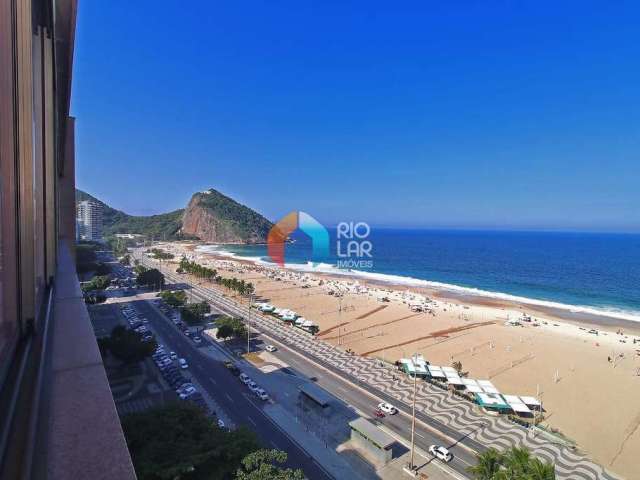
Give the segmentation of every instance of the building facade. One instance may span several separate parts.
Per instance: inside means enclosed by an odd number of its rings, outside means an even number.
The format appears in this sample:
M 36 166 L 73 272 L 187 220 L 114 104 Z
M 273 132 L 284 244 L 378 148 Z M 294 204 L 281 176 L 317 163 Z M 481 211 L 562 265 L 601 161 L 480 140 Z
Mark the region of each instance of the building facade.
M 81 240 L 96 241 L 102 241 L 102 207 L 99 203 L 88 200 L 78 202 L 76 209 L 76 216 L 78 232 L 78 238 Z
M 75 478 L 134 479 L 135 475 L 75 270 L 74 247 L 76 237 L 74 119 L 69 113 L 76 20 L 76 0 L 0 0 L 0 479 L 68 479 Z

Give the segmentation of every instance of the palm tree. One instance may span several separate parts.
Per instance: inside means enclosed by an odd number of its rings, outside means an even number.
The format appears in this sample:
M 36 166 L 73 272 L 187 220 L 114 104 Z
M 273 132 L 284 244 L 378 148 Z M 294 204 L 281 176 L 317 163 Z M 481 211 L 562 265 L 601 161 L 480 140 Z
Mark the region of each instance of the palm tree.
M 541 460 L 532 456 L 529 450 L 525 447 L 513 447 L 504 453 L 492 448 L 476 456 L 477 464 L 468 468 L 468 470 L 476 480 L 555 480 L 555 468 L 553 464 L 541 461 Z
M 477 464 L 468 468 L 469 474 L 470 472 L 475 480 L 493 480 L 495 475 L 500 471 L 503 456 L 496 448 L 491 448 L 486 451 L 476 456 Z
M 520 477 L 525 478 L 530 461 L 532 460 L 530 452 L 526 447 L 513 447 L 504 454 L 502 463 L 510 475 L 507 476 L 510 478 L 518 478 Z
M 528 474 L 527 480 L 555 480 L 555 469 L 554 465 L 550 463 L 544 462 L 537 458 L 534 458 L 530 460 L 527 470 Z

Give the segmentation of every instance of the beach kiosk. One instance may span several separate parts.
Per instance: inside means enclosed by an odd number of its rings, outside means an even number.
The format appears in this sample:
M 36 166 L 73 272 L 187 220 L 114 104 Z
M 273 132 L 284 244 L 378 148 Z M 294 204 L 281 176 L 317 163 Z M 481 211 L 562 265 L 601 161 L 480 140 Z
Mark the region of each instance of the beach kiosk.
M 504 400 L 507 402 L 515 414 L 521 416 L 531 416 L 532 412 L 531 411 L 520 397 L 513 395 L 503 395 Z
M 387 464 L 392 458 L 392 446 L 395 441 L 393 437 L 384 432 L 367 420 L 363 418 L 359 418 L 348 423 L 351 430 L 351 440 L 359 447 L 382 464 Z
M 511 411 L 511 408 L 509 404 L 505 402 L 505 401 L 500 394 L 480 393 L 475 393 L 475 399 L 476 403 L 486 410 L 490 410 L 495 411 L 501 413 L 507 413 Z
M 432 379 L 439 380 L 441 381 L 446 380 L 446 376 L 441 367 L 440 366 L 428 365 L 428 369 L 429 375 Z
M 446 374 L 446 379 L 449 385 L 451 385 L 456 389 L 463 389 L 465 386 L 460 376 L 454 375 Z
M 462 382 L 467 391 L 474 394 L 478 393 L 482 393 L 485 391 L 479 385 L 476 380 L 472 379 L 464 378 L 462 378 Z
M 414 365 L 415 370 L 418 377 L 425 378 L 429 375 L 427 368 L 428 363 L 422 355 L 415 355 L 411 357 L 411 359 Z
M 412 377 L 416 375 L 416 369 L 412 360 L 410 359 L 403 358 L 399 360 L 400 368 L 402 371 Z

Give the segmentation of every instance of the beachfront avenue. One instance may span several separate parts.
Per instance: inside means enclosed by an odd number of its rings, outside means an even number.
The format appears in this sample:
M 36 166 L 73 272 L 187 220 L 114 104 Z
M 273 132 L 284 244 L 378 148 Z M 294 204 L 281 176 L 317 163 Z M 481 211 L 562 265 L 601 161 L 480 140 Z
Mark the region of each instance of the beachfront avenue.
M 479 414 L 466 403 L 452 397 L 446 392 L 421 382 L 417 397 L 417 415 L 421 436 L 439 436 L 441 444 L 450 445 L 455 444 L 453 468 L 459 475 L 467 476 L 465 467 L 474 462 L 473 451 L 482 451 L 488 447 L 507 448 L 513 445 L 527 446 L 535 455 L 556 465 L 557 478 L 611 479 L 615 478 L 585 457 L 565 447 L 554 444 L 541 435 L 534 436 L 526 430 L 506 420 Z M 393 404 L 403 413 L 409 413 L 412 384 L 407 378 L 390 371 L 372 359 L 352 355 L 296 329 L 286 328 L 280 323 L 251 311 L 229 299 L 216 290 L 191 284 L 193 294 L 210 302 L 222 311 L 244 318 L 250 315 L 253 327 L 260 333 L 279 342 L 288 349 L 279 349 L 279 355 L 289 355 L 288 360 L 297 367 L 323 373 L 323 379 L 330 379 L 323 387 L 348 402 L 363 406 L 377 404 L 370 395 Z M 408 438 L 410 431 L 406 421 L 406 415 L 398 415 L 398 424 L 392 425 L 403 438 Z M 139 249 L 135 254 L 142 262 L 150 262 Z M 164 269 L 164 273 L 171 280 L 178 280 L 177 275 Z M 308 360 L 304 361 L 299 354 L 303 354 Z M 420 447 L 421 438 L 415 440 Z M 185 278 L 180 277 L 179 282 L 185 282 Z

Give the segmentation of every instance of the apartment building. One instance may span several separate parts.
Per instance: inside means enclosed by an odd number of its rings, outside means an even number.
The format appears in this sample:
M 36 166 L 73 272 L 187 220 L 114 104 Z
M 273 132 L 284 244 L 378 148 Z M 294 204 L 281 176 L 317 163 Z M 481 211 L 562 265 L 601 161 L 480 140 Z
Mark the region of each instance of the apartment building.
M 135 475 L 75 271 L 73 258 L 76 233 L 74 135 L 76 120 L 69 115 L 77 0 L 0 0 L 0 479 L 134 479 Z
M 88 200 L 77 202 L 76 211 L 77 211 L 76 220 L 77 218 L 78 237 L 81 240 L 96 241 L 102 241 L 102 205 L 96 202 Z

